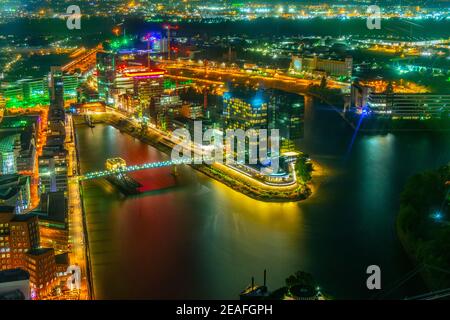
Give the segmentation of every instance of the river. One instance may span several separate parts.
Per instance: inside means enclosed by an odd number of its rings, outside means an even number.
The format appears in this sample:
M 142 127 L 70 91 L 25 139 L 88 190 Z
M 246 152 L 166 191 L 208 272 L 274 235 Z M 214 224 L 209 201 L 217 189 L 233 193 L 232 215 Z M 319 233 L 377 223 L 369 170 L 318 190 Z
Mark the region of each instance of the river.
M 143 184 L 144 193 L 138 196 L 124 198 L 105 180 L 84 182 L 84 199 L 91 255 L 94 290 L 96 299 L 197 299 L 237 299 L 240 291 L 250 283 L 252 274 L 258 283 L 262 282 L 263 270 L 267 269 L 269 290 L 274 290 L 284 285 L 284 279 L 299 269 L 312 273 L 325 292 L 339 299 L 371 298 L 377 295 L 387 298 L 401 298 L 426 291 L 420 279 L 414 278 L 395 290 L 389 289 L 414 268 L 405 254 L 396 236 L 394 223 L 399 204 L 399 195 L 407 178 L 417 172 L 438 167 L 450 161 L 450 135 L 441 133 L 405 133 L 381 135 L 358 135 L 350 149 L 353 133 L 337 113 L 325 106 L 315 105 L 308 98 L 305 105 L 305 121 L 304 138 L 298 141 L 299 147 L 306 152 L 324 168 L 328 175 L 316 179 L 315 193 L 306 201 L 295 203 L 265 203 L 251 199 L 187 167 L 180 168 L 178 177 L 173 176 L 170 168 L 153 169 L 132 174 Z M 103 169 L 106 158 L 120 156 L 130 165 L 169 158 L 168 156 L 109 126 L 101 124 L 92 129 L 82 125 L 76 129 L 82 172 Z M 379 265 L 382 273 L 382 293 L 370 291 L 366 288 L 366 267 L 373 264 Z

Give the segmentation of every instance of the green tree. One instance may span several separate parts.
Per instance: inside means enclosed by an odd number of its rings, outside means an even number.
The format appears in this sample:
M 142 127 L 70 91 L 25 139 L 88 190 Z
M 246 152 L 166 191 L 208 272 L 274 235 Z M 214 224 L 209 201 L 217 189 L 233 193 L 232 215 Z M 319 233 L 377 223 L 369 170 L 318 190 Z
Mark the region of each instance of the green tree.
M 286 282 L 286 286 L 289 288 L 293 286 L 298 285 L 308 286 L 315 287 L 315 281 L 312 275 L 309 273 L 302 271 L 297 271 L 295 274 L 291 275 L 285 280 Z
M 301 155 L 297 160 L 295 164 L 295 168 L 297 176 L 301 183 L 305 184 L 312 180 L 312 176 L 313 166 L 312 164 L 306 155 Z
M 321 79 L 320 85 L 320 89 L 326 89 L 327 87 L 327 81 L 325 76 L 324 75 Z

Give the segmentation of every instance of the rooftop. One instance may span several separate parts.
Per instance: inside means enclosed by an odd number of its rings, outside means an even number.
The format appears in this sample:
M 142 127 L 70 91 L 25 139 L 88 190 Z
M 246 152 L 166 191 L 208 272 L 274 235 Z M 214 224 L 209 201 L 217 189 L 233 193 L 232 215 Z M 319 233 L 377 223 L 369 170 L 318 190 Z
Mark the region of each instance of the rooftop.
M 20 134 L 16 133 L 18 134 L 11 134 L 0 138 L 0 152 L 12 152 L 17 141 L 21 142 L 20 141 Z
M 59 222 L 64 223 L 66 222 L 67 212 L 67 201 L 64 195 L 64 192 L 50 192 L 47 194 L 41 196 L 41 201 L 40 210 L 33 211 L 38 214 L 43 220 L 47 220 Z
M 69 265 L 70 263 L 70 261 L 68 253 L 66 253 L 68 252 L 56 255 L 55 256 L 55 260 L 56 264 L 65 265 Z
M 0 271 L 0 283 L 13 282 L 15 281 L 28 280 L 30 276 L 28 272 L 19 268 L 15 268 L 17 269 L 11 269 Z
M 36 217 L 36 215 L 32 213 L 27 213 L 29 214 L 20 214 L 14 215 L 13 220 L 12 218 L 11 222 L 25 222 L 35 217 Z
M 27 255 L 39 256 L 54 250 L 53 248 L 34 248 L 27 251 Z
M 13 206 L 0 206 L 0 214 L 3 213 L 14 213 L 15 209 L 15 207 Z
M 35 115 L 33 116 L 7 116 L 3 117 L 3 119 L 0 123 L 0 129 L 22 129 L 27 127 L 31 125 L 39 119 L 39 116 Z

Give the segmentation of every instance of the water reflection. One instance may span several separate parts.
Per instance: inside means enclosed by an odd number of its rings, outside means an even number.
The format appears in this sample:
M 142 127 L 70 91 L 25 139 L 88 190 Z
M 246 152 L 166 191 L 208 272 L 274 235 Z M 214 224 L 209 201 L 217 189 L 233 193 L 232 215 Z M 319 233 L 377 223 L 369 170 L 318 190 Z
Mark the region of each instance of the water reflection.
M 268 284 L 272 290 L 282 286 L 286 277 L 299 269 L 312 272 L 323 288 L 338 298 L 366 298 L 372 295 L 365 287 L 366 267 L 371 264 L 381 265 L 384 289 L 413 269 L 396 238 L 394 224 L 399 194 L 408 176 L 418 171 L 442 165 L 450 160 L 450 136 L 439 134 L 393 134 L 382 136 L 358 136 L 350 156 L 345 162 L 345 155 L 352 132 L 333 112 L 317 109 L 307 101 L 305 112 L 305 138 L 297 141 L 298 145 L 326 168 L 330 174 L 319 179 L 317 193 L 305 202 L 282 204 L 260 202 L 247 197 L 186 167 L 181 168 L 179 177 L 173 178 L 169 167 L 135 173 L 134 177 L 145 184 L 147 192 L 142 196 L 123 198 L 104 180 L 85 182 L 84 191 L 96 298 L 237 298 L 240 290 L 248 284 L 252 275 L 261 282 L 263 269 L 268 269 Z M 107 157 L 121 156 L 131 164 L 166 159 L 166 155 L 108 126 L 99 125 L 92 129 L 82 126 L 77 131 L 83 172 L 101 169 Z M 395 292 L 392 297 L 403 297 L 423 290 L 421 282 L 414 280 Z

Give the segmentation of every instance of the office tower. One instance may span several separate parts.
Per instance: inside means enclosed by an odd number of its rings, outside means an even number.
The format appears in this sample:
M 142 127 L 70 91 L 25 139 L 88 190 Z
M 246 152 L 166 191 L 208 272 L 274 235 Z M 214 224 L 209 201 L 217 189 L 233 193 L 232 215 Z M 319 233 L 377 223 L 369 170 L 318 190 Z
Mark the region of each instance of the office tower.
M 61 67 L 51 67 L 50 80 L 49 84 L 50 90 L 50 109 L 59 109 L 64 110 L 64 84 L 63 71 Z
M 97 59 L 97 81 L 99 97 L 102 100 L 108 105 L 112 105 L 114 102 L 111 93 L 112 87 L 113 87 L 116 75 L 116 69 L 115 62 L 116 58 L 114 54 L 110 52 L 98 52 L 96 57 Z
M 55 253 L 53 248 L 34 248 L 25 253 L 25 269 L 29 272 L 30 276 L 31 289 L 32 293 L 38 297 L 41 297 L 49 293 L 54 285 L 57 278 L 56 275 L 56 270 Z
M 278 129 L 281 141 L 280 141 L 282 152 L 292 151 L 295 149 L 294 140 L 298 139 L 303 137 L 304 123 L 304 98 L 296 94 L 287 93 L 276 90 L 270 90 L 268 93 L 269 97 L 268 101 L 268 129 Z
M 4 175 L 0 175 L 0 205 L 5 206 L 11 206 L 15 207 L 15 213 L 18 214 L 22 213 L 23 211 L 27 209 L 31 201 L 30 188 L 30 177 L 25 175 L 13 174 L 8 174 Z
M 3 238 L 0 242 L 0 248 L 1 256 L 0 263 L 0 268 L 5 269 L 18 268 L 16 267 L 24 268 L 24 255 L 28 250 L 39 247 L 40 241 L 38 219 L 36 215 L 32 214 L 25 214 L 17 215 L 14 213 L 15 209 L 13 206 L 0 206 L 0 238 Z
M 223 97 L 223 113 L 225 129 L 241 129 L 245 130 L 252 129 L 268 129 L 267 108 L 267 103 L 264 99 L 261 92 L 257 92 L 256 96 L 255 94 L 250 95 L 246 92 L 226 92 Z
M 41 193 L 61 191 L 65 192 L 67 189 L 68 180 L 67 179 L 67 151 L 63 149 L 59 149 L 57 150 L 45 150 L 43 155 L 39 157 L 38 163 L 39 165 L 40 191 Z

